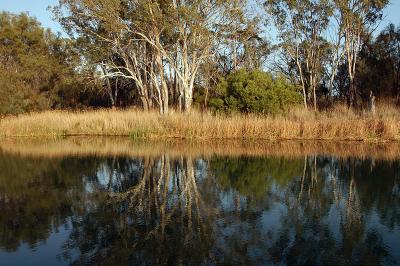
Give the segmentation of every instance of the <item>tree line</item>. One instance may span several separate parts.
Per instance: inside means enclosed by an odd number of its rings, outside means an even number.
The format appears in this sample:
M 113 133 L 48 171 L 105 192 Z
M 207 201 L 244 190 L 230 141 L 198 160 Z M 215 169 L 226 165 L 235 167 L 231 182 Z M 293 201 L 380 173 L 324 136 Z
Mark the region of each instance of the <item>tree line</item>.
M 291 105 L 302 104 L 305 108 L 317 110 L 338 102 L 345 102 L 351 107 L 360 107 L 372 96 L 400 103 L 400 28 L 390 24 L 380 34 L 375 34 L 377 26 L 381 23 L 385 9 L 389 6 L 389 0 L 267 0 L 262 2 L 230 0 L 59 0 L 58 5 L 51 8 L 55 18 L 62 26 L 68 37 L 61 36 L 43 28 L 37 20 L 25 14 L 0 13 L 0 114 L 14 114 L 30 111 L 60 108 L 116 107 L 136 106 L 145 110 L 155 109 L 164 114 L 172 108 L 179 111 L 190 111 L 192 107 L 227 112 L 237 111 L 244 112 L 272 113 L 286 110 Z

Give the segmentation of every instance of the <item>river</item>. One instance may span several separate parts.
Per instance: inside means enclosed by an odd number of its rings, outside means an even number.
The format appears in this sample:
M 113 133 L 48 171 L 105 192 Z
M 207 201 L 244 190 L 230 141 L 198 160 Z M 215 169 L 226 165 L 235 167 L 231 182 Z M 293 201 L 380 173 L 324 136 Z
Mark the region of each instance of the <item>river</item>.
M 396 265 L 400 264 L 400 149 L 397 144 L 369 145 L 354 143 L 327 144 L 322 143 L 222 144 L 203 143 L 189 144 L 184 143 L 164 145 L 149 142 L 136 144 L 128 140 L 80 140 L 10 140 L 0 145 L 0 265 L 8 265 L 213 265 Z

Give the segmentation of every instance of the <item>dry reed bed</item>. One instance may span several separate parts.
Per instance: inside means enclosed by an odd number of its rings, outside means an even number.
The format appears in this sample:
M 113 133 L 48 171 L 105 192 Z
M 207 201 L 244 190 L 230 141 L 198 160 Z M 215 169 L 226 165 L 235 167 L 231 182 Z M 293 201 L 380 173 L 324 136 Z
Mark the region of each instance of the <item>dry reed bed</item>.
M 106 110 L 79 112 L 57 111 L 51 111 L 7 117 L 0 120 L 0 136 L 4 137 L 39 136 L 73 136 L 78 135 L 101 136 L 128 136 L 145 139 L 190 139 L 209 140 L 213 139 L 242 140 L 283 140 L 287 139 L 308 140 L 347 140 L 370 141 L 400 141 L 400 110 L 390 106 L 379 106 L 375 117 L 368 113 L 356 113 L 343 107 L 338 107 L 331 111 L 315 113 L 302 110 L 294 110 L 285 115 L 271 116 L 239 115 L 228 116 L 205 114 L 194 112 L 189 114 L 173 113 L 163 116 L 155 112 L 144 112 L 133 110 Z
M 37 157 L 92 156 L 104 157 L 108 156 L 149 157 L 164 155 L 168 155 L 172 157 L 187 156 L 208 158 L 214 156 L 277 156 L 291 158 L 302 156 L 323 155 L 345 158 L 353 157 L 360 158 L 369 158 L 387 160 L 396 160 L 400 159 L 400 143 L 381 143 L 369 144 L 361 142 L 304 141 L 207 141 L 135 141 L 128 138 L 120 137 L 69 137 L 62 139 L 52 139 L 8 138 L 0 141 L 0 151 L 25 156 Z

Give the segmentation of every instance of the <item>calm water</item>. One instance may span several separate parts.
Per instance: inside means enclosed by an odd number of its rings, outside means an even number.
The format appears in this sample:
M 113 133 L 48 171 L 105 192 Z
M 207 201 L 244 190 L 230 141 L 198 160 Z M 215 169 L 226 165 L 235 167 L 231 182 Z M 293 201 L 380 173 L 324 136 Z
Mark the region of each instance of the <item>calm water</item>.
M 206 159 L 199 157 L 162 155 L 132 158 L 124 157 L 43 157 L 22 156 L 0 151 L 0 265 L 152 265 L 156 264 L 213 265 L 217 264 L 288 265 L 334 264 L 339 265 L 400 265 L 400 161 L 384 161 L 352 158 L 342 159 L 325 156 L 308 156 L 295 158 L 273 157 L 210 157 Z

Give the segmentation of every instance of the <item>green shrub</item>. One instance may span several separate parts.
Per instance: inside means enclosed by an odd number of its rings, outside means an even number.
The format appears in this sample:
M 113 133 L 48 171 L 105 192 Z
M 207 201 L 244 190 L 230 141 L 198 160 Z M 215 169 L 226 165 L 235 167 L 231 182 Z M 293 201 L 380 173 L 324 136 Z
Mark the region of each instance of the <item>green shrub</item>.
M 66 96 L 71 95 L 71 89 L 78 86 L 74 68 L 79 61 L 72 56 L 71 44 L 72 40 L 64 39 L 42 27 L 38 21 L 24 13 L 17 15 L 0 11 L 0 115 L 17 114 L 32 111 L 38 111 L 57 108 L 69 100 Z
M 209 99 L 209 106 L 216 111 L 235 112 L 260 113 L 276 113 L 285 111 L 292 106 L 301 103 L 301 95 L 298 89 L 282 77 L 275 78 L 270 74 L 257 70 L 253 71 L 249 71 L 242 69 L 221 79 L 216 88 L 216 97 Z

